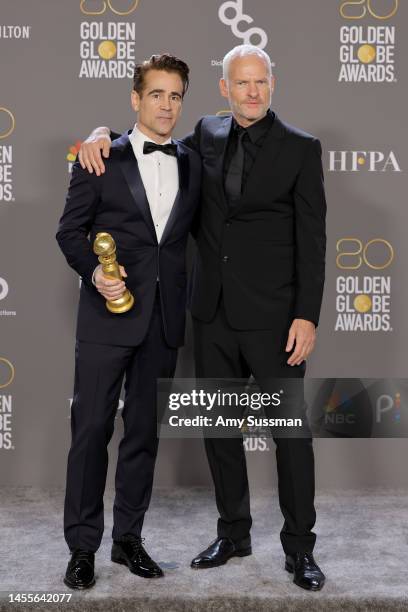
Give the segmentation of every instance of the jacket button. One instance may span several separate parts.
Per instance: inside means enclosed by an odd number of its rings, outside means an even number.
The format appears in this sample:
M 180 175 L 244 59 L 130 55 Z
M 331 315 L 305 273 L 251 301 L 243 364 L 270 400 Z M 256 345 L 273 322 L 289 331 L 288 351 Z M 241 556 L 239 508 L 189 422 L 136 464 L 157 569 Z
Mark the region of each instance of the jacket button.
M 229 261 L 229 258 L 226 254 L 224 257 L 223 255 L 222 261 L 225 263 Z
M 230 227 L 231 226 L 231 222 L 227 221 L 225 223 L 226 227 Z

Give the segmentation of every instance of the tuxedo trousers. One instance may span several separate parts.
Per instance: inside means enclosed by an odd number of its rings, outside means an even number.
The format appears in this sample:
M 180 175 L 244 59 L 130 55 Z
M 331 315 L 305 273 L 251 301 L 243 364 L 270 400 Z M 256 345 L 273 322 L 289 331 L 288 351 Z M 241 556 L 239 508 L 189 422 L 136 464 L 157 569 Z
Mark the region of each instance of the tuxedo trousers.
M 193 318 L 195 363 L 197 378 L 248 378 L 253 375 L 262 392 L 273 393 L 273 378 L 303 378 L 305 373 L 305 362 L 299 366 L 290 366 L 286 363 L 289 356 L 285 351 L 288 329 L 246 330 L 235 330 L 229 324 L 222 295 L 215 316 L 209 323 Z M 314 505 L 315 482 L 314 475 L 314 456 L 311 436 L 303 437 L 275 437 L 279 501 L 284 520 L 280 535 L 282 545 L 286 554 L 313 550 L 316 537 L 312 531 L 316 517 Z M 245 451 L 242 436 L 229 438 L 209 437 L 204 434 L 204 444 L 215 488 L 216 503 L 219 514 L 217 529 L 219 537 L 229 537 L 242 547 L 250 543 L 250 530 L 252 523 Z
M 147 332 L 141 344 L 135 347 L 96 344 L 77 341 L 76 348 L 74 394 L 71 410 L 71 426 L 72 440 L 68 458 L 64 515 L 64 533 L 66 541 L 71 551 L 77 548 L 96 551 L 100 545 L 104 528 L 104 506 L 103 501 L 108 465 L 108 445 L 113 433 L 123 381 L 125 392 L 122 414 L 124 433 L 119 445 L 115 481 L 115 497 L 113 511 L 113 539 L 119 539 L 126 534 L 140 536 L 144 517 L 150 501 L 155 463 L 158 446 L 157 427 L 157 377 L 170 378 L 174 376 L 178 350 L 168 346 L 165 340 L 158 289 L 155 302 Z

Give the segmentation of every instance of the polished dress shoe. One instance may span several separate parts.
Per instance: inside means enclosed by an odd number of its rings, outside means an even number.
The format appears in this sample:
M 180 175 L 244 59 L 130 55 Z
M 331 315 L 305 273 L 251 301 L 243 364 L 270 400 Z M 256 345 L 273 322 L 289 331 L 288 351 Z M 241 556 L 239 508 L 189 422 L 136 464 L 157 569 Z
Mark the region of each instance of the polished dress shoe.
M 64 579 L 64 583 L 69 587 L 75 589 L 86 589 L 91 587 L 95 584 L 94 569 L 94 552 L 87 551 L 82 549 L 76 549 L 72 552 L 70 561 L 69 561 Z
M 158 578 L 164 576 L 163 572 L 159 566 L 154 562 L 143 547 L 144 538 L 129 534 L 120 541 L 114 541 L 112 547 L 111 560 L 116 563 L 127 565 L 130 571 L 135 574 L 144 578 Z
M 245 546 L 241 546 L 237 543 L 234 543 L 230 538 L 222 537 L 223 538 L 218 538 L 205 550 L 192 560 L 191 567 L 195 569 L 202 569 L 216 567 L 225 564 L 231 557 L 242 557 L 252 554 L 252 551 L 250 543 Z
M 287 571 L 294 574 L 294 578 L 293 582 L 300 587 L 309 590 L 317 591 L 321 589 L 325 582 L 325 576 L 316 563 L 311 552 L 298 552 L 293 555 L 286 555 L 285 568 Z

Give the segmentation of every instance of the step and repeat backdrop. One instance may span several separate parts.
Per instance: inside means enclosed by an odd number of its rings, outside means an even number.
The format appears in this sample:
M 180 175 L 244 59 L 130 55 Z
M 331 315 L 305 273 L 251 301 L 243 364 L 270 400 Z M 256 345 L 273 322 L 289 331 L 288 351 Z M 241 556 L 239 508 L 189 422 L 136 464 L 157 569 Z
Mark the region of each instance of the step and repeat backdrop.
M 406 73 L 408 9 L 407 0 L 0 0 L 0 484 L 63 485 L 70 438 L 70 404 L 72 395 L 76 312 L 80 280 L 67 266 L 54 238 L 72 168 L 81 141 L 98 125 L 107 125 L 121 133 L 134 125 L 135 117 L 129 103 L 133 63 L 160 52 L 171 52 L 186 60 L 191 69 L 191 84 L 175 136 L 189 132 L 201 115 L 226 112 L 227 108 L 217 89 L 223 55 L 237 44 L 252 43 L 266 50 L 271 55 L 276 84 L 272 107 L 282 119 L 318 137 L 322 143 L 328 210 L 327 278 L 316 349 L 308 364 L 309 377 L 403 378 L 407 376 L 408 241 L 407 233 Z M 335 487 L 388 485 L 406 486 L 407 439 L 398 437 L 399 416 L 407 398 L 396 382 L 393 392 L 379 399 L 395 427 L 396 439 L 315 439 L 318 485 Z M 155 484 L 209 485 L 210 477 L 201 440 L 162 440 Z M 252 485 L 275 484 L 274 445 L 270 439 L 260 438 L 246 441 Z M 191 325 L 189 321 L 185 347 L 180 351 L 177 375 L 193 377 Z M 115 435 L 110 446 L 110 484 L 122 427 L 119 404 Z

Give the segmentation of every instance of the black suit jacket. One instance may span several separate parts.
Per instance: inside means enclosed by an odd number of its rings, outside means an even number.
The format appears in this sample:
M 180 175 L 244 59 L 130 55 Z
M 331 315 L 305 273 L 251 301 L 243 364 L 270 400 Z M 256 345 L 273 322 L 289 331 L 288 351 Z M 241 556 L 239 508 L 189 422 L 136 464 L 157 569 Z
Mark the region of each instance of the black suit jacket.
M 105 163 L 106 171 L 99 177 L 82 169 L 78 162 L 74 164 L 65 207 L 56 237 L 69 265 L 82 277 L 77 325 L 77 338 L 82 341 L 125 346 L 136 346 L 142 341 L 148 328 L 156 292 L 157 278 L 159 276 L 161 302 L 166 340 L 170 346 L 177 347 L 184 343 L 186 292 L 186 244 L 192 220 L 199 202 L 201 163 L 198 154 L 177 141 L 177 156 L 179 172 L 179 190 L 162 237 L 158 243 L 146 195 L 128 134 L 124 133 L 121 137 L 113 142 L 110 157 Z M 126 285 L 136 298 L 132 310 L 122 314 L 112 314 L 106 308 L 104 299 L 92 284 L 92 274 L 99 261 L 91 248 L 97 233 L 102 231 L 110 232 L 116 241 L 118 262 L 125 267 L 127 274 Z
M 228 117 L 206 116 L 197 123 L 194 132 L 181 141 L 201 154 L 202 162 L 202 191 L 200 212 L 196 230 L 197 250 L 191 288 L 191 311 L 194 317 L 209 322 L 214 315 L 222 288 L 227 317 L 233 328 L 244 330 L 276 328 L 286 330 L 294 318 L 303 318 L 318 323 L 325 275 L 325 219 L 326 209 L 321 158 L 321 146 L 318 139 L 283 122 L 276 116 L 253 166 L 240 199 L 233 209 L 229 207 L 223 188 L 223 161 L 232 119 Z

